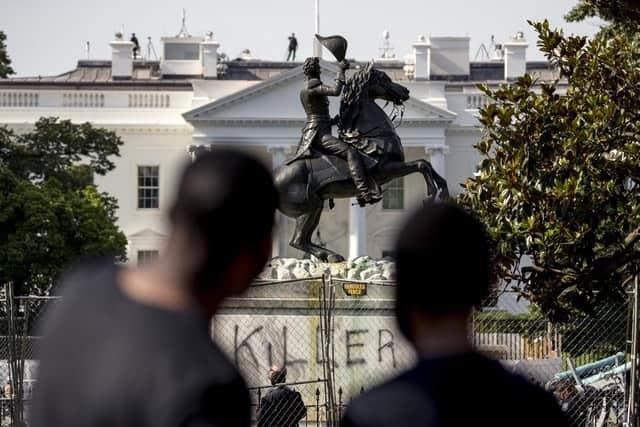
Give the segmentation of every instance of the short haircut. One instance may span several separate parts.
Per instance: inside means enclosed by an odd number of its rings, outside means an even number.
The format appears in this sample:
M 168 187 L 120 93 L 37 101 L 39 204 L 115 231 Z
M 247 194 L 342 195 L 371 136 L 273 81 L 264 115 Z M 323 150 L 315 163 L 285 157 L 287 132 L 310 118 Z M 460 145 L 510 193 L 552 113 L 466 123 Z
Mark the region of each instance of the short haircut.
M 316 76 L 319 74 L 320 70 L 319 59 L 316 57 L 309 57 L 304 61 L 303 66 L 303 71 L 304 75 L 309 76 Z
M 186 167 L 180 180 L 175 201 L 170 211 L 170 221 L 175 228 L 182 228 L 201 237 L 206 245 L 208 258 L 214 262 L 211 268 L 223 268 L 241 252 L 267 237 L 273 228 L 275 211 L 278 205 L 278 197 L 270 171 L 251 155 L 235 150 L 215 147 L 210 151 L 200 152 L 193 163 Z
M 285 366 L 279 366 L 275 367 L 272 367 L 272 370 L 270 378 L 272 385 L 280 384 L 286 382 L 286 380 L 287 370 Z
M 400 321 L 408 309 L 413 308 L 432 315 L 467 312 L 481 303 L 488 293 L 490 282 L 490 246 L 485 227 L 475 216 L 453 203 L 428 203 L 411 215 L 399 235 L 395 251 L 397 272 L 397 301 L 396 310 Z

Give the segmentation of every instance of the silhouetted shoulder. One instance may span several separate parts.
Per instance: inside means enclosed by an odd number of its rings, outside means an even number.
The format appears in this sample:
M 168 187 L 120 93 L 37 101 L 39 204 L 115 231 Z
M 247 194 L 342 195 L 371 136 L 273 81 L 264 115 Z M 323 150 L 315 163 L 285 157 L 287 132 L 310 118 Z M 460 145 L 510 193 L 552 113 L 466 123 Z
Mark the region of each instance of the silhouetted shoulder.
M 507 390 L 510 390 L 513 407 L 520 413 L 525 413 L 529 414 L 526 419 L 519 425 L 528 426 L 546 425 L 561 426 L 568 426 L 568 420 L 566 416 L 562 411 L 559 404 L 553 395 L 539 387 L 531 383 L 519 375 L 505 372 L 510 378 L 512 386 Z M 514 410 L 513 417 L 518 416 Z
M 57 332 L 60 328 L 59 323 L 65 323 L 75 321 L 81 321 L 86 312 L 90 312 L 100 307 L 101 303 L 107 295 L 113 293 L 117 268 L 112 259 L 104 257 L 92 257 L 73 264 L 58 280 L 53 289 L 52 294 L 61 297 L 61 300 L 49 304 L 46 311 L 40 321 L 40 334 L 48 337 L 51 332 Z
M 524 378 L 507 372 L 500 363 L 486 358 L 477 353 L 458 356 L 420 361 L 414 368 L 392 380 L 361 395 L 350 404 L 345 413 L 342 423 L 345 427 L 422 426 L 458 426 L 462 425 L 521 426 L 567 426 L 565 418 L 554 398 L 543 390 L 527 382 Z
M 110 287 L 118 269 L 112 258 L 104 257 L 92 257 L 85 258 L 71 265 L 59 279 L 54 288 L 55 295 L 63 295 L 66 297 L 72 297 L 86 294 L 108 286 Z
M 381 386 L 374 388 L 355 399 L 349 405 L 340 424 L 344 427 L 364 426 L 371 427 L 398 426 L 407 426 L 418 425 L 427 427 L 436 426 L 437 410 L 429 391 L 411 379 L 411 376 L 407 373 Z
M 153 414 L 150 418 L 169 420 L 166 425 L 190 426 L 194 425 L 249 426 L 250 420 L 250 397 L 244 381 L 232 364 L 214 343 L 208 349 L 204 346 L 192 346 L 193 350 L 188 357 L 181 356 L 165 359 L 162 366 L 156 366 L 154 370 L 161 373 L 158 382 L 167 386 L 162 388 L 154 405 L 149 408 Z M 186 370 L 184 364 L 190 365 Z

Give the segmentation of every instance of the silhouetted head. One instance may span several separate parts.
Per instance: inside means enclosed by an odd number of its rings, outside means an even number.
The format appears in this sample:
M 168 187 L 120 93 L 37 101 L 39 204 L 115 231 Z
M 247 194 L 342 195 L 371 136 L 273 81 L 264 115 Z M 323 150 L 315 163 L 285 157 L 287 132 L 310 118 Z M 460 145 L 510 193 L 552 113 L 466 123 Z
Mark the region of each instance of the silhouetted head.
M 320 69 L 319 58 L 315 57 L 310 57 L 305 60 L 303 67 L 303 71 L 304 75 L 308 78 L 319 78 L 321 70 Z
M 271 236 L 278 199 L 271 174 L 259 161 L 247 154 L 237 151 L 217 148 L 210 152 L 201 153 L 183 172 L 174 204 L 170 211 L 170 218 L 173 228 L 173 238 L 182 241 L 178 247 L 185 248 L 186 253 L 178 254 L 185 265 L 186 278 L 198 292 L 205 293 L 212 291 L 226 296 L 243 292 L 263 268 L 271 253 Z
M 490 247 L 485 228 L 473 215 L 460 207 L 449 203 L 429 203 L 412 214 L 401 231 L 396 246 L 397 285 L 396 290 L 396 313 L 401 330 L 411 340 L 415 340 L 412 332 L 416 328 L 412 323 L 417 318 L 435 318 L 452 315 L 468 315 L 474 307 L 480 304 L 488 292 L 490 283 Z
M 269 379 L 272 385 L 281 384 L 286 382 L 287 369 L 283 366 L 274 365 L 270 368 L 269 375 Z

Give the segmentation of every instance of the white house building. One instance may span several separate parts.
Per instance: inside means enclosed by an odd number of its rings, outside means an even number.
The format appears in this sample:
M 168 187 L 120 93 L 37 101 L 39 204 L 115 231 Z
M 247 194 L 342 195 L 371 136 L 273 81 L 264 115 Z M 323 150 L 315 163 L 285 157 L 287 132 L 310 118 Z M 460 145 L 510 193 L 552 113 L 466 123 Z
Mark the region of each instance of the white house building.
M 97 179 L 98 186 L 118 199 L 118 222 L 129 241 L 129 257 L 132 262 L 142 262 L 157 255 L 165 243 L 167 226 L 163 212 L 170 205 L 179 170 L 190 160 L 189 149 L 195 144 L 222 145 L 250 151 L 274 168 L 294 153 L 305 118 L 298 98 L 303 79 L 301 63 L 265 61 L 246 57 L 223 62 L 219 61 L 219 43 L 210 36 L 196 37 L 183 32 L 174 37 L 163 38 L 163 60 L 132 59 L 133 44 L 118 37 L 112 43 L 112 60 L 80 60 L 75 69 L 58 76 L 0 79 L 0 123 L 19 130 L 31 127 L 42 116 L 54 116 L 80 123 L 87 122 L 116 132 L 124 141 L 115 171 Z M 374 65 L 411 90 L 402 126 L 398 129 L 408 160 L 427 158 L 446 179 L 453 195 L 461 191 L 460 183 L 473 174 L 479 159 L 473 147 L 482 134 L 475 114 L 487 100 L 475 85 L 480 82 L 496 85 L 527 73 L 533 73 L 543 80 L 552 79 L 553 73 L 547 62 L 526 62 L 527 42 L 519 35 L 497 48 L 495 58 L 482 62 L 470 62 L 469 37 L 421 37 L 414 43 L 411 61 L 380 58 Z M 383 202 L 363 209 L 353 206 L 349 200 L 337 200 L 335 209 L 324 211 L 317 238 L 320 243 L 351 257 L 364 254 L 380 258 L 388 253 L 404 212 L 422 199 L 426 191 L 425 183 L 417 175 L 394 181 L 387 186 Z M 293 221 L 280 219 L 274 250 L 276 255 L 299 256 L 287 243 L 293 227 Z M 337 70 L 333 63 L 322 61 L 323 79 L 331 83 Z M 338 108 L 336 99 L 331 109 Z

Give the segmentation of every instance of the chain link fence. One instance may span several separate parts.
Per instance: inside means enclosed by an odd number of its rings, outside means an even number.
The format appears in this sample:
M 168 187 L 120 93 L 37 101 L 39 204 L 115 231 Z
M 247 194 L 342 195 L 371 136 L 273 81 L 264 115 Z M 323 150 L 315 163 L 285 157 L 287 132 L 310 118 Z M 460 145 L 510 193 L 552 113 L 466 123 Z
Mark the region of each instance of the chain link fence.
M 396 323 L 394 309 L 394 283 L 387 281 L 368 282 L 331 278 L 329 282 L 332 289 L 334 310 L 332 314 L 333 353 L 334 355 L 332 367 L 334 374 L 338 418 L 352 399 L 361 393 L 397 375 L 412 366 L 416 359 L 415 352 L 399 331 Z
M 28 425 L 32 393 L 37 377 L 37 345 L 39 341 L 37 334 L 37 329 L 39 322 L 46 310 L 52 308 L 59 299 L 58 297 L 36 296 L 13 296 L 11 285 L 5 285 L 0 293 L 0 385 L 0 426 L 19 426 Z
M 621 426 L 626 420 L 627 401 L 629 385 L 630 358 L 628 337 L 630 336 L 629 323 L 634 299 L 632 293 L 626 301 L 601 305 L 594 308 L 591 314 L 576 314 L 569 323 L 553 324 L 540 314 L 536 307 L 518 299 L 516 293 L 506 292 L 484 309 L 473 316 L 473 340 L 478 349 L 501 360 L 508 369 L 553 392 L 574 426 L 601 426 L 610 425 Z
M 253 422 L 260 426 L 335 425 L 333 382 L 329 362 L 333 358 L 330 340 L 330 297 L 326 294 L 330 289 L 323 277 L 309 279 L 255 283 L 242 298 L 234 298 L 227 300 L 212 322 L 211 330 L 214 339 L 228 355 L 242 373 L 251 393 Z M 280 370 L 285 367 L 287 372 L 272 380 L 272 366 Z
M 228 299 L 211 323 L 212 337 L 241 371 L 246 380 L 251 395 L 253 424 L 259 426 L 336 426 L 342 413 L 351 400 L 370 388 L 408 369 L 416 360 L 415 354 L 398 330 L 394 316 L 393 282 L 362 282 L 338 279 L 327 276 L 301 280 L 255 283 L 243 297 Z M 554 324 L 547 321 L 533 305 L 518 299 L 515 293 L 506 292 L 474 314 L 471 327 L 473 341 L 479 350 L 500 360 L 508 370 L 520 374 L 546 388 L 555 395 L 575 426 L 611 426 L 636 425 L 629 422 L 635 413 L 634 397 L 630 397 L 630 379 L 634 378 L 636 354 L 630 337 L 638 332 L 631 319 L 637 319 L 638 300 L 630 292 L 628 301 L 597 307 L 591 314 L 576 315 L 570 323 Z M 52 297 L 14 297 L 6 286 L 0 301 L 0 424 L 15 426 L 28 425 L 31 390 L 37 377 L 35 356 L 38 342 L 35 326 L 44 312 L 60 300 Z M 271 382 L 271 366 L 286 367 L 286 375 Z

